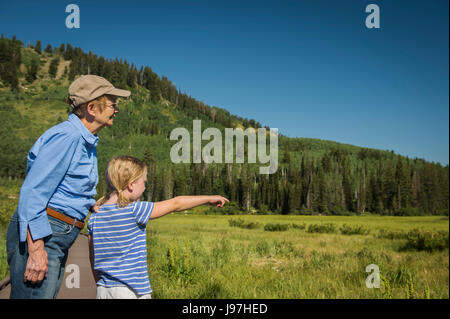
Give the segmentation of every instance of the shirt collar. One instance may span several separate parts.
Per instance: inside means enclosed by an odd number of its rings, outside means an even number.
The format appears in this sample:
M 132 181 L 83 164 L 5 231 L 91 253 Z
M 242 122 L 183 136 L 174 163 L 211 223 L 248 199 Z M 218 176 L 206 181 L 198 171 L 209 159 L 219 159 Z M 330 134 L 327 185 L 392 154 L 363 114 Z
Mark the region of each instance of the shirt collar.
M 68 121 L 78 128 L 81 132 L 82 137 L 84 138 L 87 143 L 91 145 L 96 147 L 99 140 L 98 136 L 96 133 L 95 135 L 90 132 L 84 125 L 79 118 L 75 114 L 71 113 L 69 116 Z

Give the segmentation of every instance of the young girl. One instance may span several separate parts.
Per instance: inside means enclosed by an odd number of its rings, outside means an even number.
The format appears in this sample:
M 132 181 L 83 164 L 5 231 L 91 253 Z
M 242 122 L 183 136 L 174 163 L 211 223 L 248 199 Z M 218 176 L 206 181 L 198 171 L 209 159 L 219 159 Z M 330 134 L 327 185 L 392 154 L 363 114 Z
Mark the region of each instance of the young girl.
M 174 211 L 181 211 L 205 204 L 211 204 L 221 207 L 229 200 L 221 196 L 178 196 L 168 200 L 152 203 L 154 202 L 138 201 L 145 189 L 147 169 L 144 163 L 138 159 L 131 156 L 116 156 L 108 164 L 105 176 L 108 193 L 97 202 L 98 211 L 91 214 L 88 224 L 88 235 L 91 267 L 97 286 L 97 299 L 116 298 L 139 298 L 150 299 L 152 290 L 149 281 L 147 267 L 146 234 L 146 225 L 149 220 L 161 217 Z

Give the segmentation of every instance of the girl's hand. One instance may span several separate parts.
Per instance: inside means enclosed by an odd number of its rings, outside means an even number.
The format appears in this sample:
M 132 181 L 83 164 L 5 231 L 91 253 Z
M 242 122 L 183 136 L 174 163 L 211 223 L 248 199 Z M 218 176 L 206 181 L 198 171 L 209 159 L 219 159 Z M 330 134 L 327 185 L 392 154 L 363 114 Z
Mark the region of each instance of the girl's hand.
M 91 212 L 93 212 L 97 213 L 99 209 L 99 207 L 97 203 L 92 207 L 91 208 Z
M 219 207 L 223 207 L 224 204 L 229 201 L 228 199 L 222 196 L 218 195 L 212 195 L 214 196 L 210 196 L 209 203 L 210 204 Z

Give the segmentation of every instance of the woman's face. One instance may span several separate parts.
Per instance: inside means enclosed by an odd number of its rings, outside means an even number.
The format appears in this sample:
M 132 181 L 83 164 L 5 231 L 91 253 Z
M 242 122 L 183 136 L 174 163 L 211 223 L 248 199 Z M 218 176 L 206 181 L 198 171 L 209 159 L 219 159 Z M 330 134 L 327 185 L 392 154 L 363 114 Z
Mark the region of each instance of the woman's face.
M 106 108 L 105 108 L 102 113 L 100 110 L 96 113 L 95 117 L 95 121 L 97 122 L 102 126 L 112 126 L 113 124 L 114 118 L 119 111 L 115 99 L 112 99 L 108 97 L 106 97 Z

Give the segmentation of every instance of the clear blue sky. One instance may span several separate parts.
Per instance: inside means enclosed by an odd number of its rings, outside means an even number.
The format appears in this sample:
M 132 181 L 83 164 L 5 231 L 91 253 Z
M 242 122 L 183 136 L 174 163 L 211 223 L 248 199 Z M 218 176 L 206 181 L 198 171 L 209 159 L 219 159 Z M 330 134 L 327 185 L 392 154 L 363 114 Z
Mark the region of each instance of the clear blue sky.
M 26 44 L 41 40 L 44 46 L 49 43 L 55 46 L 68 43 L 107 58 L 122 58 L 138 66 L 148 65 L 160 76 L 165 75 L 180 89 L 208 105 L 222 107 L 237 115 L 254 119 L 265 125 L 279 129 L 286 136 L 317 138 L 384 150 L 393 150 L 398 154 L 449 164 L 449 5 L 447 0 L 417 1 L 335 0 L 275 1 L 176 1 L 172 0 L 150 1 L 130 1 L 15 1 L 0 4 L 0 32 L 9 37 L 15 36 Z M 366 29 L 365 24 L 365 7 L 371 3 L 379 4 L 381 16 L 381 29 Z M 71 3 L 79 4 L 81 14 L 81 29 L 67 29 L 65 6 Z

